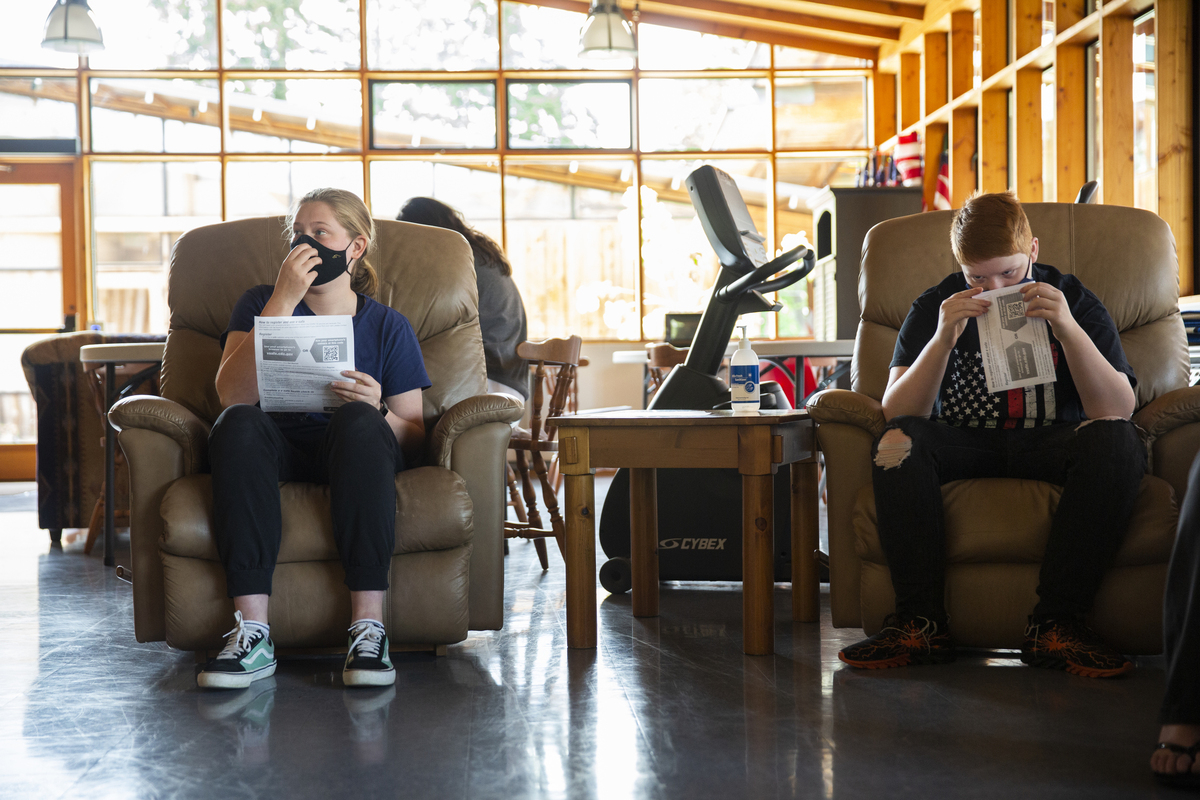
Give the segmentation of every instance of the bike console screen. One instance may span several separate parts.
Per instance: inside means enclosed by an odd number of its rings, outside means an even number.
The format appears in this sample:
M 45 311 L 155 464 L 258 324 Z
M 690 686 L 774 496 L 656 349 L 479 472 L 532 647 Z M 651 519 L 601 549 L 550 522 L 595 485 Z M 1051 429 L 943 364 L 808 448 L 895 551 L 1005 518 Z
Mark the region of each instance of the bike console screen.
M 704 165 L 692 172 L 686 181 L 690 197 L 706 234 L 723 266 L 744 272 L 748 272 L 766 262 L 765 238 L 759 233 L 733 178 L 727 173 L 709 165 Z

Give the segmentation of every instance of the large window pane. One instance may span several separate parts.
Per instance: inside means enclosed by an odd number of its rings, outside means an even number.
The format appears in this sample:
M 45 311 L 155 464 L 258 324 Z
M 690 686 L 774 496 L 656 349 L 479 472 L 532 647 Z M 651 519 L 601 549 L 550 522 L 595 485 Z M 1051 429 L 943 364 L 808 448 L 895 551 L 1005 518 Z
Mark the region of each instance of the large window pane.
M 0 78 L 0 138 L 60 138 L 75 139 L 77 135 L 76 79 L 72 78 L 28 77 Z
M 1134 206 L 1157 212 L 1157 155 L 1155 63 L 1155 16 L 1151 13 L 1135 22 L 1133 48 L 1134 70 L 1133 100 L 1134 105 Z
M 166 273 L 172 247 L 179 235 L 191 228 L 220 221 L 220 164 L 216 162 L 96 162 L 92 164 L 92 214 L 95 314 L 109 332 L 166 332 L 169 318 L 166 302 Z
M 363 197 L 363 171 L 361 161 L 230 161 L 226 167 L 227 219 L 233 219 L 286 214 L 298 199 L 313 189 L 327 187 L 342 188 Z
M 99 152 L 219 152 L 220 137 L 217 82 L 213 80 L 169 80 L 93 78 L 91 82 L 92 150 Z
M 356 69 L 360 67 L 359 0 L 274 0 L 266 4 L 258 0 L 226 0 L 224 6 L 225 68 L 324 70 Z
M 489 159 L 473 161 L 372 161 L 371 166 L 371 211 L 376 218 L 393 219 L 407 199 L 418 196 L 435 198 L 457 209 L 470 224 L 498 241 L 502 241 L 500 205 L 500 184 L 498 160 Z
M 507 251 L 528 312 L 530 339 L 578 334 L 586 339 L 640 339 L 637 288 L 637 232 L 636 203 L 632 186 L 633 164 L 627 161 L 510 161 L 506 167 Z
M 45 334 L 0 334 L 0 444 L 30 444 L 37 441 L 36 407 L 20 364 L 20 356 L 26 347 L 44 338 Z
M 645 70 L 690 70 L 768 68 L 770 56 L 770 45 L 740 39 L 736 39 L 641 23 L 638 27 L 639 67 Z
M 370 68 L 376 70 L 459 70 L 494 69 L 498 68 L 497 9 L 495 0 L 408 0 L 400 4 L 392 0 L 367 0 L 367 49 Z
M 229 109 L 231 136 L 226 148 L 233 152 L 266 152 L 329 153 L 361 150 L 362 99 L 360 82 L 356 80 L 295 79 L 291 80 L 235 80 L 227 82 L 226 99 Z
M 510 148 L 590 148 L 625 149 L 632 147 L 630 85 L 625 82 L 601 81 L 587 82 L 541 81 L 513 81 L 508 84 L 508 143 Z
M 611 70 L 632 69 L 633 58 L 600 59 L 579 57 L 580 35 L 587 14 L 566 11 L 513 2 L 502 2 L 502 10 L 504 15 L 503 28 L 502 55 L 504 69 L 600 69 Z
M 90 67 L 97 69 L 216 69 L 218 65 L 216 25 L 216 0 L 154 0 L 150 2 L 131 2 L 127 0 L 91 0 L 90 4 L 101 25 L 106 49 L 90 55 Z
M 0 321 L 0 328 L 59 328 L 63 321 L 62 283 L 61 202 L 60 187 L 56 184 L 23 185 L 19 184 L 0 184 Z
M 775 69 L 834 68 L 863 68 L 871 66 L 871 61 L 862 59 L 782 46 L 775 46 Z
M 1056 135 L 1055 119 L 1056 109 L 1055 68 L 1051 67 L 1042 72 L 1041 100 L 1042 114 L 1042 160 L 1043 202 L 1057 202 L 1056 185 L 1057 169 L 1055 157 Z
M 815 238 L 809 201 L 827 186 L 842 187 L 855 185 L 858 175 L 866 165 L 866 158 L 859 156 L 847 156 L 841 159 L 819 158 L 777 158 L 776 164 L 775 248 L 780 252 L 792 249 L 805 241 L 813 242 Z M 777 299 L 785 306 L 777 315 L 777 335 L 782 338 L 804 338 L 813 336 L 812 317 L 812 280 L 804 280 L 780 292 Z
M 496 88 L 493 82 L 372 82 L 372 147 L 381 149 L 424 148 L 497 148 L 495 98 Z
M 851 77 L 826 78 L 777 78 L 775 92 L 776 148 L 853 148 L 866 146 L 866 83 L 864 77 Z
M 644 79 L 639 82 L 640 147 L 644 151 L 691 150 L 766 149 L 770 147 L 770 113 L 766 79 Z
M 646 339 L 662 339 L 664 332 L 664 316 L 670 312 L 702 312 L 707 303 L 720 266 L 691 203 L 685 181 L 688 175 L 703 164 L 710 163 L 733 177 L 759 232 L 766 237 L 770 231 L 767 201 L 770 195 L 769 162 L 757 160 L 686 161 L 645 159 L 642 163 L 643 248 L 644 300 L 643 332 Z M 749 314 L 741 318 L 751 336 L 761 337 L 769 331 L 768 314 Z

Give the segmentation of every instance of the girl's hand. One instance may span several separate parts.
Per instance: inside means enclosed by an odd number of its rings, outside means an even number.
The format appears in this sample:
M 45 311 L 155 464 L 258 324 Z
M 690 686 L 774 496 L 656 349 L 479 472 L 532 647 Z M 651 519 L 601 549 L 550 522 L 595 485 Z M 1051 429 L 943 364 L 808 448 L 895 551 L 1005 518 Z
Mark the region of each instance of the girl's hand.
M 277 278 L 273 298 L 293 309 L 299 304 L 316 278 L 318 273 L 312 271 L 321 261 L 315 248 L 310 245 L 301 243 L 291 250 L 282 263 Z
M 370 374 L 345 369 L 341 374 L 352 380 L 346 381 L 335 381 L 330 384 L 336 395 L 348 402 L 358 401 L 367 403 L 373 407 L 379 408 L 382 398 L 382 387 Z
M 975 287 L 952 295 L 943 302 L 940 307 L 938 326 L 934 337 L 948 348 L 953 348 L 965 329 L 968 319 L 980 316 L 985 313 L 991 304 L 989 300 L 980 299 L 975 297 L 984 290 L 980 287 Z
M 1064 294 L 1050 284 L 1036 283 L 1021 284 L 1020 290 L 1024 296 L 1027 316 L 1046 319 L 1050 324 L 1056 336 L 1060 341 L 1070 336 L 1078 326 L 1072 315 Z

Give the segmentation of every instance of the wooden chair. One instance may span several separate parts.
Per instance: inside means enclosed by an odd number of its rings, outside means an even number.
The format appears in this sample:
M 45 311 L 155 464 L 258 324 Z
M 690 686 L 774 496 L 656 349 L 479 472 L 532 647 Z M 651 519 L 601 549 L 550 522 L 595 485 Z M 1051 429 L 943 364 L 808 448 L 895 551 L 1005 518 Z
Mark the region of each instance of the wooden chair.
M 529 429 L 515 428 L 508 447 L 515 453 L 516 470 L 509 467 L 507 485 L 517 521 L 505 521 L 505 538 L 524 538 L 533 540 L 543 570 L 548 569 L 548 556 L 544 538 L 554 537 L 562 549 L 565 526 L 557 501 L 555 484 L 544 453 L 557 453 L 556 431 L 558 419 L 572 407 L 577 369 L 580 364 L 581 337 L 574 335 L 565 339 L 549 339 L 540 343 L 524 342 L 517 347 L 517 355 L 533 363 L 534 375 L 530 405 L 530 425 Z M 549 518 L 549 526 L 545 526 L 538 504 L 531 468 L 540 485 L 543 504 Z M 516 481 L 519 475 L 522 490 L 517 490 Z
M 666 376 L 674 366 L 684 363 L 689 352 L 689 348 L 680 348 L 666 342 L 659 343 L 648 343 L 646 347 L 648 356 L 647 369 L 649 380 L 645 398 L 647 403 L 657 392 L 661 387 Z

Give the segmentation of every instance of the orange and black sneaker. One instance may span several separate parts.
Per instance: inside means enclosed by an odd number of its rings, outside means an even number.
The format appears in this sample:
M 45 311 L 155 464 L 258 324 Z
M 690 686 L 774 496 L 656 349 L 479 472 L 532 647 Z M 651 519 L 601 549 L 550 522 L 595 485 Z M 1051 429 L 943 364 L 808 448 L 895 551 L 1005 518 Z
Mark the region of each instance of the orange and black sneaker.
M 1021 651 L 1021 659 L 1024 664 L 1042 668 L 1065 670 L 1069 673 L 1092 678 L 1108 678 L 1123 675 L 1133 670 L 1134 666 L 1126 657 L 1107 644 L 1080 619 L 1043 620 L 1036 622 L 1030 617 Z
M 946 623 L 939 623 L 924 617 L 910 614 L 892 614 L 884 619 L 883 627 L 879 632 L 867 639 L 844 649 L 838 654 L 839 660 L 853 667 L 867 669 L 879 669 L 904 666 L 912 664 L 941 664 L 953 662 L 957 657 Z

